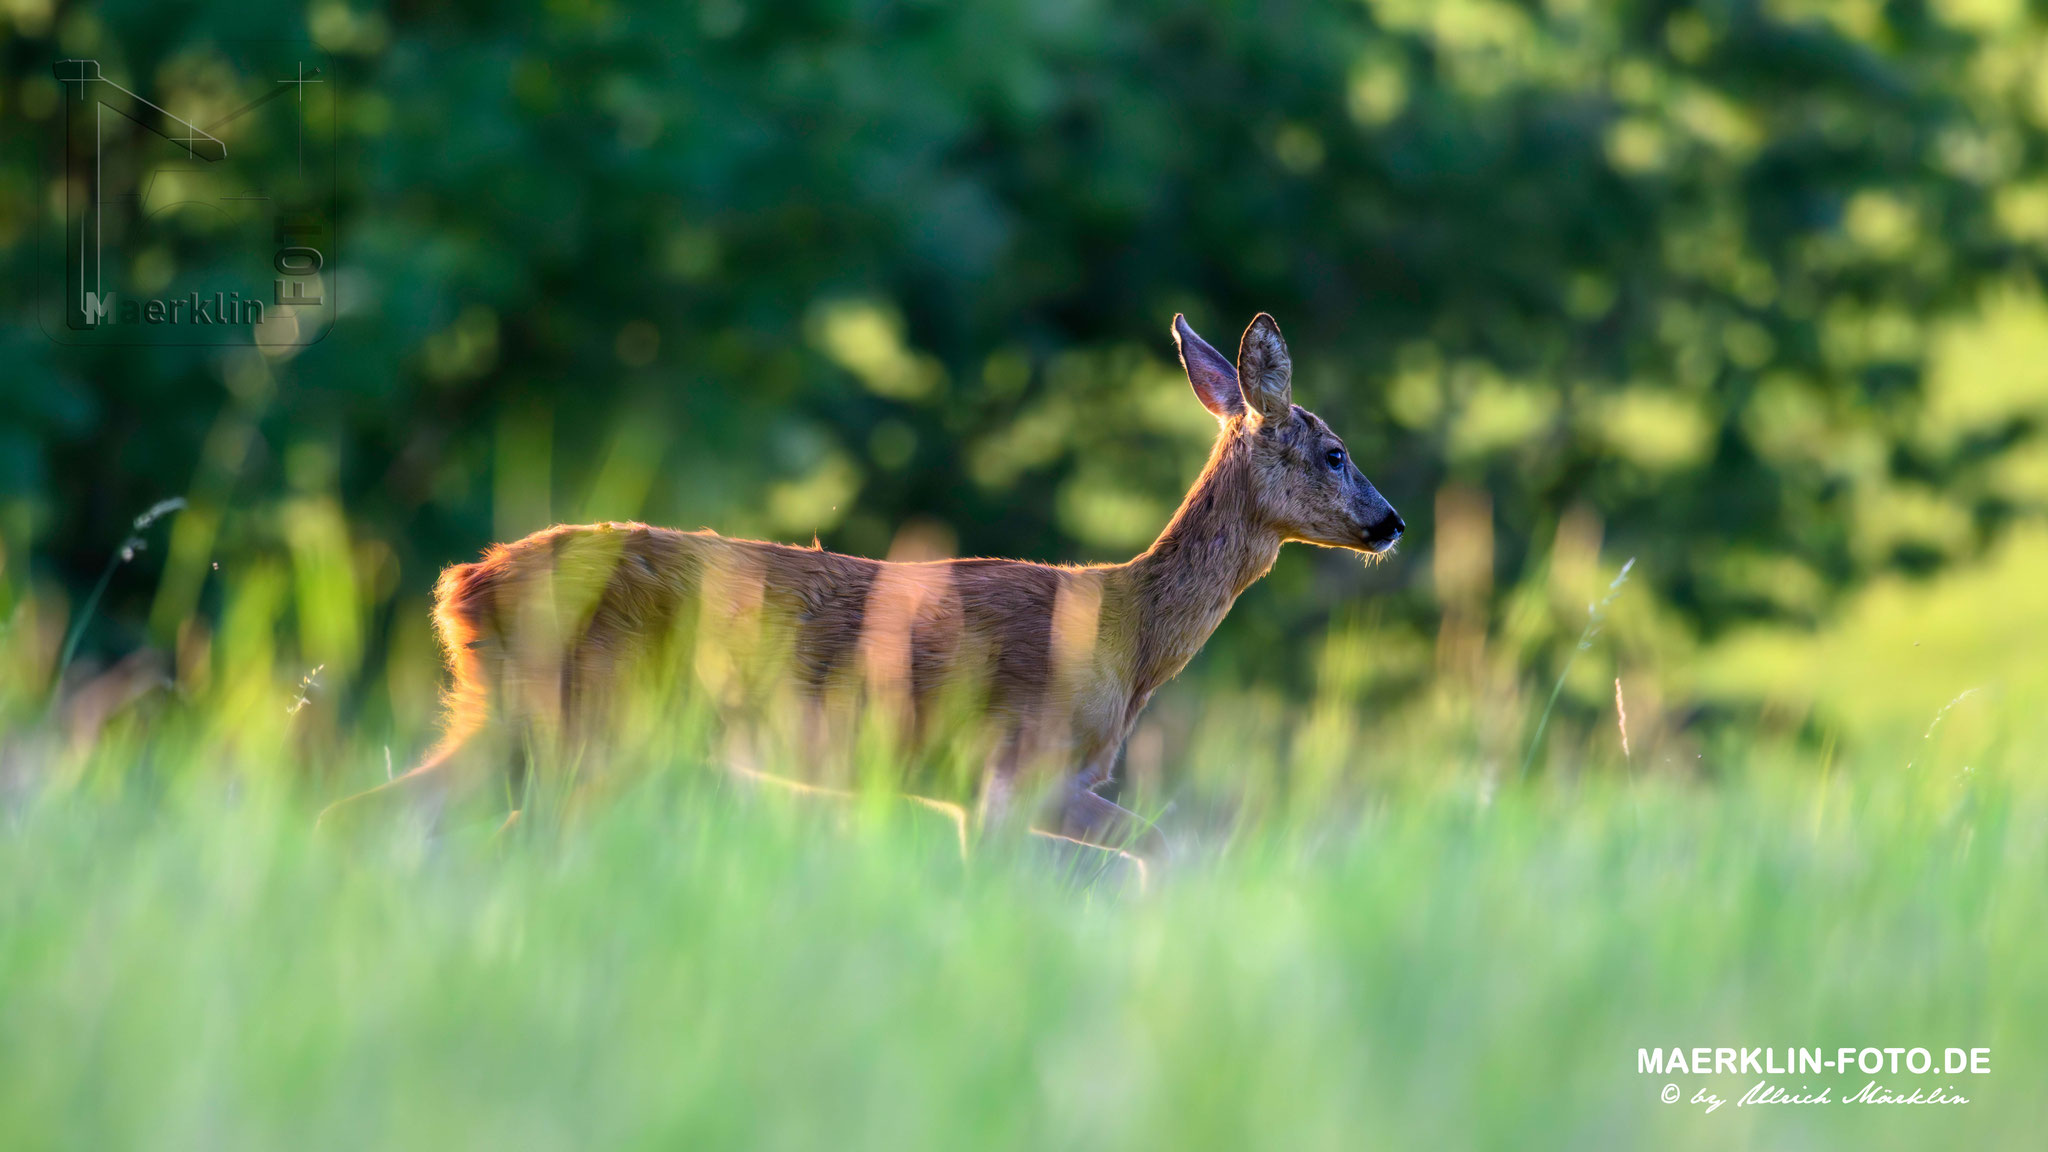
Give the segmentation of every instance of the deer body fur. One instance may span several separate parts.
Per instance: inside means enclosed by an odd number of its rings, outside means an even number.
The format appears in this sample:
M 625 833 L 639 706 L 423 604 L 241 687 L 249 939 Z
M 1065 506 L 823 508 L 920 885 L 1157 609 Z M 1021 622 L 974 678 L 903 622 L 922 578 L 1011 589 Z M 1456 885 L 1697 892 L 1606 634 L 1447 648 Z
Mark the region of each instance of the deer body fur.
M 1176 317 L 1175 334 L 1190 381 L 1221 427 L 1208 464 L 1155 544 L 1126 564 L 1077 567 L 981 558 L 898 564 L 773 543 L 624 523 L 558 526 L 489 550 L 480 561 L 448 568 L 437 586 L 434 620 L 453 677 L 446 736 L 421 767 L 380 790 L 462 783 L 461 754 L 479 732 L 513 723 L 535 726 L 568 741 L 601 744 L 624 678 L 687 661 L 689 686 L 740 702 L 763 694 L 748 678 L 761 670 L 814 715 L 848 692 L 899 720 L 906 738 L 920 740 L 939 701 L 966 684 L 990 738 L 982 801 L 984 816 L 1003 811 L 1026 770 L 1050 764 L 1058 775 L 1050 819 L 1064 835 L 1098 844 L 1125 841 L 1136 831 L 1129 813 L 1098 794 L 1152 693 L 1193 658 L 1242 592 L 1270 569 L 1288 539 L 1380 553 L 1401 535 L 1401 520 L 1358 471 L 1320 420 L 1291 404 L 1291 369 L 1276 325 L 1263 314 L 1247 329 L 1234 367 Z

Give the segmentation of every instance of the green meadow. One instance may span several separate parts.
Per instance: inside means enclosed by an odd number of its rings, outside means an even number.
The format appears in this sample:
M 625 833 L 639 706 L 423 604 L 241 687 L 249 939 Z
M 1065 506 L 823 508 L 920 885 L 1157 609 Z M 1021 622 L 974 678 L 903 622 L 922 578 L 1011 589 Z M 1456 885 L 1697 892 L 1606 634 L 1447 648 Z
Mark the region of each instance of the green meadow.
M 1489 750 L 1487 730 L 1532 731 L 1534 717 L 1440 686 L 1434 704 L 1363 723 L 1343 695 L 1351 632 L 1324 637 L 1319 695 L 1290 701 L 1190 684 L 1160 703 L 1170 783 L 1133 797 L 1166 828 L 1176 853 L 1142 891 L 1129 872 L 1015 842 L 978 842 L 964 861 L 948 829 L 877 792 L 848 807 L 810 805 L 739 785 L 699 755 L 651 750 L 647 771 L 600 803 L 515 826 L 401 821 L 345 841 L 311 830 L 318 804 L 385 775 L 383 748 L 333 720 L 321 689 L 219 644 L 202 693 L 129 703 L 103 717 L 41 713 L 17 688 L 54 647 L 32 601 L 16 604 L 7 652 L 14 677 L 0 861 L 0 1127 L 10 1148 L 855 1147 L 2021 1147 L 2038 1135 L 2048 986 L 2039 943 L 2048 912 L 2048 796 L 2034 751 L 2048 733 L 2029 661 L 1997 658 L 1996 640 L 2048 611 L 2027 580 L 2037 558 L 2017 547 L 2003 561 L 1918 591 L 1907 611 L 1879 588 L 1792 655 L 1728 649 L 1763 671 L 1804 658 L 1817 711 L 1896 679 L 1866 651 L 1944 663 L 1991 644 L 1959 703 L 1898 687 L 1898 711 L 1815 743 L 1756 724 L 1699 746 L 1671 738 L 1621 754 L 1619 725 L 1568 729 L 1525 774 L 1519 745 Z M 1638 1048 L 1989 1048 L 1989 1075 L 1765 1076 L 1640 1073 Z M 1872 1080 L 1901 1094 L 1938 1088 L 1968 1104 L 1842 1104 Z M 1736 1106 L 1759 1078 L 1834 1102 Z M 1603 630 L 1574 664 L 1598 665 L 1612 638 Z

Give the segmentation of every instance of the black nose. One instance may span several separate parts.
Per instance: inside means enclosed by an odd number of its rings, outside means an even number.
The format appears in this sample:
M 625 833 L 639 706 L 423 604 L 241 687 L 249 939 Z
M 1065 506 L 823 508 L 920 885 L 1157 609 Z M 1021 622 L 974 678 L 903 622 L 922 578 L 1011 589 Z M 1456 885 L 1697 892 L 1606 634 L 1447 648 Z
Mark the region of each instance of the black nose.
M 1405 523 L 1399 515 L 1390 509 L 1388 514 L 1370 527 L 1367 532 L 1367 547 L 1374 552 L 1384 551 L 1400 539 L 1405 529 Z

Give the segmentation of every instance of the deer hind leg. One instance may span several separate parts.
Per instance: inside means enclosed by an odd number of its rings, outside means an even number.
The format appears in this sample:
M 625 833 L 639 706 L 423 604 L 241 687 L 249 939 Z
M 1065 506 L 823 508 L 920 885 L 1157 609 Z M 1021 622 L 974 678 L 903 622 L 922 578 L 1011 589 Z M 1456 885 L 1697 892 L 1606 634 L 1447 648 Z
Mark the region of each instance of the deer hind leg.
M 1142 894 L 1150 890 L 1152 865 L 1164 857 L 1164 839 L 1134 814 L 1075 782 L 1046 811 L 1050 827 L 1033 827 L 1030 836 L 1048 852 L 1056 867 L 1080 884 L 1092 886 L 1109 877 L 1120 877 Z
M 419 813 L 432 823 L 451 805 L 474 796 L 491 777 L 493 768 L 501 765 L 499 742 L 475 726 L 454 730 L 444 737 L 417 767 L 379 786 L 335 802 L 321 812 L 315 823 L 319 830 L 352 833 L 377 823 L 388 823 L 394 816 L 407 812 Z
M 773 795 L 814 807 L 852 812 L 861 795 L 849 788 L 777 774 L 763 769 L 759 752 L 747 740 L 735 737 L 728 744 L 724 762 L 728 773 L 760 794 Z M 842 749 L 849 743 L 843 717 L 835 718 L 822 701 L 806 700 L 799 711 L 800 750 L 803 763 L 827 766 L 826 779 L 850 780 L 854 774 L 852 763 L 835 763 Z M 968 853 L 968 813 L 958 805 L 904 791 L 899 797 L 915 821 L 937 828 L 964 863 Z
M 1026 754 L 1025 732 L 1013 730 L 1002 735 L 990 750 L 983 766 L 980 789 L 975 815 L 976 832 L 983 837 L 1016 824 L 1018 779 Z
M 762 794 L 771 794 L 811 806 L 851 813 L 861 798 L 857 792 L 807 782 L 762 771 L 756 768 L 737 763 L 730 766 L 730 773 Z M 948 844 L 955 847 L 961 860 L 968 856 L 968 817 L 966 811 L 956 804 L 912 793 L 902 793 L 899 797 L 914 819 L 939 830 Z
M 1033 843 L 1044 848 L 1057 868 L 1084 886 L 1092 885 L 1105 878 L 1114 876 L 1127 880 L 1142 894 L 1151 888 L 1150 867 L 1145 858 L 1131 852 L 1041 829 L 1033 829 L 1030 834 Z

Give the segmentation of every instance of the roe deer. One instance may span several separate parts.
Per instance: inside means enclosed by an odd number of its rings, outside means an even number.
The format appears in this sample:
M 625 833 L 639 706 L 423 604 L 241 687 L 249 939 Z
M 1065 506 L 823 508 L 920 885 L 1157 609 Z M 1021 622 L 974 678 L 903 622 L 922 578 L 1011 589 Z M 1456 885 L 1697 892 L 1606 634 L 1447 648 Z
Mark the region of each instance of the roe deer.
M 1183 367 L 1198 399 L 1221 424 L 1208 464 L 1154 545 L 1127 564 L 1075 567 L 979 558 L 896 564 L 792 546 L 623 523 L 552 527 L 443 572 L 433 617 L 453 676 L 446 736 L 419 768 L 364 796 L 474 786 L 482 775 L 459 755 L 481 730 L 533 723 L 556 738 L 602 744 L 609 706 L 635 669 L 688 664 L 695 689 L 729 691 L 748 647 L 768 646 L 768 621 L 780 627 L 788 658 L 773 675 L 800 701 L 824 701 L 833 686 L 854 683 L 867 705 L 896 706 L 913 740 L 946 687 L 971 682 L 987 739 L 981 806 L 983 822 L 1007 808 L 1024 768 L 1057 766 L 1057 788 L 1046 816 L 1062 837 L 1121 848 L 1141 829 L 1132 814 L 1099 794 L 1152 693 L 1191 660 L 1242 592 L 1270 569 L 1287 540 L 1380 554 L 1394 546 L 1406 527 L 1320 418 L 1292 403 L 1290 357 L 1276 322 L 1263 312 L 1245 329 L 1234 365 L 1176 316 L 1172 327 Z M 695 649 L 686 656 L 671 638 L 689 631 Z M 1161 845 L 1152 831 L 1141 854 Z

